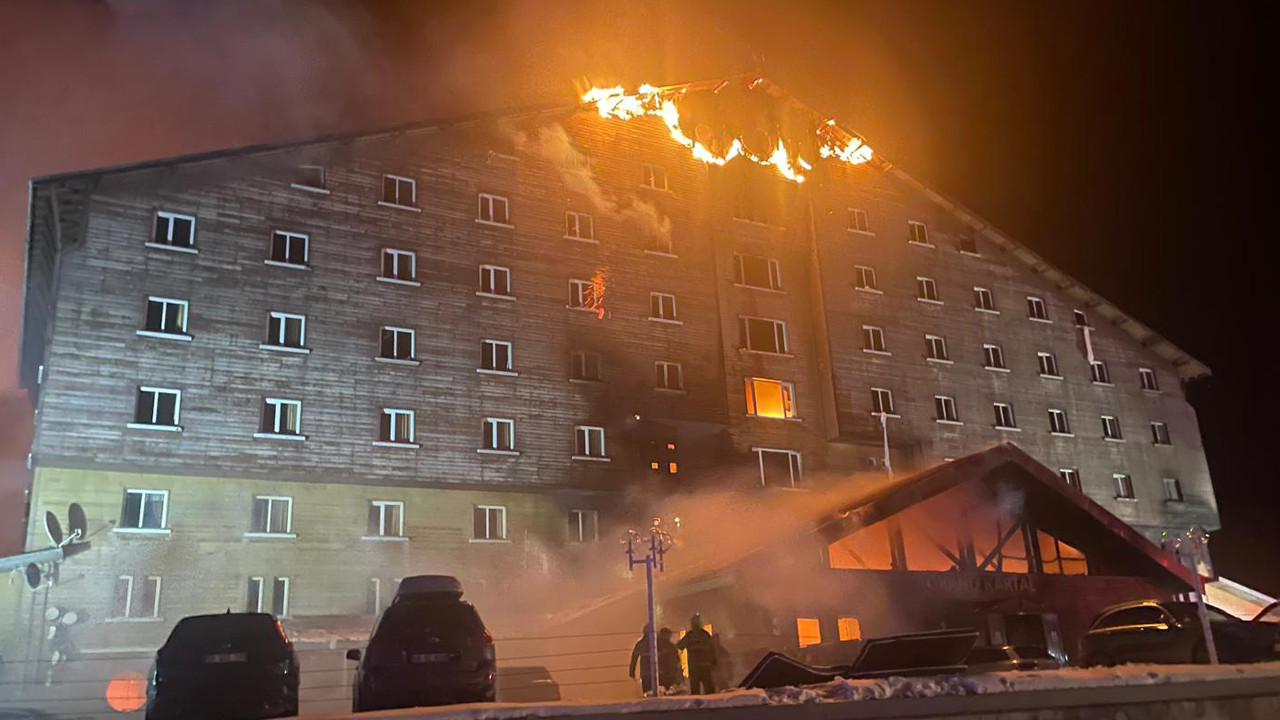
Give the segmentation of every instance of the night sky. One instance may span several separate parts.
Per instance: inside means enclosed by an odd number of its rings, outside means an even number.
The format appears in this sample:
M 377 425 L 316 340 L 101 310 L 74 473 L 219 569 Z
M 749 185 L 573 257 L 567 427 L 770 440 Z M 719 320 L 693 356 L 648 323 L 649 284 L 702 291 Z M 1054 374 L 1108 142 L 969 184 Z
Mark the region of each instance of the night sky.
M 875 149 L 923 182 L 963 203 L 1210 366 L 1215 376 L 1192 387 L 1225 527 L 1213 540 L 1220 573 L 1280 594 L 1280 477 L 1270 459 L 1279 400 L 1271 372 L 1272 321 L 1244 323 L 1275 310 L 1270 270 L 1245 272 L 1267 258 L 1277 144 L 1264 98 L 1274 95 L 1276 73 L 1266 70 L 1264 19 L 1201 4 L 1158 3 L 894 2 L 605 2 L 333 3 L 14 2 L 0 1 L 0 425 L 5 455 L 25 454 L 25 411 L 15 395 L 26 183 L 33 176 L 218 148 L 552 101 L 573 102 L 575 81 L 667 84 L 761 69 L 798 98 L 866 136 Z

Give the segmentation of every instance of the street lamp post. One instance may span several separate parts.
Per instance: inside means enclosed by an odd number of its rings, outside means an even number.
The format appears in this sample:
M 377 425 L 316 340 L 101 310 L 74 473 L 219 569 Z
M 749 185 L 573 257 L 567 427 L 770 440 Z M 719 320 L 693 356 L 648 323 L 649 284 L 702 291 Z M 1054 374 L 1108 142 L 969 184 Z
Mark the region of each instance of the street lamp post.
M 1204 642 L 1209 663 L 1216 665 L 1219 661 L 1215 643 L 1210 626 L 1205 605 L 1205 590 L 1202 576 L 1199 571 L 1197 559 L 1200 551 L 1207 543 L 1207 536 L 1202 527 L 1193 526 L 1182 535 L 1171 539 L 1172 548 L 1177 558 L 1182 564 L 1190 569 L 1193 577 L 1193 588 L 1195 592 L 1198 618 L 1202 629 Z
M 660 528 L 660 519 L 656 518 L 648 531 L 647 549 L 644 547 L 645 539 L 642 534 L 634 530 L 629 530 L 623 540 L 630 570 L 634 570 L 636 565 L 644 565 L 646 572 L 649 658 L 649 685 L 655 695 L 659 694 L 658 654 L 655 621 L 654 568 L 664 571 L 664 556 L 672 544 L 672 537 Z M 636 558 L 637 548 L 646 554 L 640 558 Z

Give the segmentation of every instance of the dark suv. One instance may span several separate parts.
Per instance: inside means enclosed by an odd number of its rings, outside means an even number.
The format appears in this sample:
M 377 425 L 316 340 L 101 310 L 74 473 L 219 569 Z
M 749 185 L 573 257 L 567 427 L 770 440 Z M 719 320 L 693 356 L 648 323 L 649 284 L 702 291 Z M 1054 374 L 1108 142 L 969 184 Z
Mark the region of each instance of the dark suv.
M 1110 665 L 1127 662 L 1168 663 L 1205 663 L 1208 657 L 1196 604 L 1191 602 L 1161 602 L 1148 600 L 1121 604 L 1102 611 L 1081 641 L 1081 665 Z M 1251 662 L 1272 659 L 1275 655 L 1276 625 L 1240 620 L 1212 606 L 1206 606 L 1206 612 L 1219 659 L 1225 663 Z
M 148 681 L 146 720 L 185 720 L 189 718 L 215 718 L 219 720 L 252 720 L 298 715 L 299 669 L 294 649 L 277 620 L 268 613 L 229 613 L 185 617 L 177 623 L 165 643 L 157 652 Z
M 495 656 L 493 640 L 473 606 L 461 600 L 462 587 L 455 578 L 447 576 L 414 576 L 403 580 L 391 604 L 378 619 L 364 653 L 354 649 L 347 651 L 347 659 L 358 661 L 353 688 L 353 712 L 466 702 L 491 702 L 495 695 Z

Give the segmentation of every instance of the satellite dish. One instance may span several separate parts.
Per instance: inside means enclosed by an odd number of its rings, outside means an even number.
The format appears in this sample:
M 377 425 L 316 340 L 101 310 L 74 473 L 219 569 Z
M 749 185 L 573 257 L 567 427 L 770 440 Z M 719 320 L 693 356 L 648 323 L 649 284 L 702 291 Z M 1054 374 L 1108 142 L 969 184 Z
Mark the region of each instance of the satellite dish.
M 78 540 L 84 540 L 87 536 L 87 519 L 83 507 L 78 503 L 74 502 L 70 504 L 68 511 L 68 530 L 70 535 Z
M 35 563 L 29 563 L 25 570 L 25 574 L 28 585 L 33 590 L 38 589 L 41 583 L 41 576 L 42 574 L 40 569 Z
M 78 620 L 78 614 L 73 610 L 68 610 L 63 616 L 61 620 L 62 624 L 69 626 L 75 624 Z
M 55 606 L 50 606 L 45 611 L 44 615 L 46 620 L 51 622 L 56 621 L 61 614 L 60 609 Z
M 45 520 L 45 528 L 52 545 L 56 546 L 60 546 L 64 538 L 64 535 L 57 517 L 50 511 L 46 511 Z

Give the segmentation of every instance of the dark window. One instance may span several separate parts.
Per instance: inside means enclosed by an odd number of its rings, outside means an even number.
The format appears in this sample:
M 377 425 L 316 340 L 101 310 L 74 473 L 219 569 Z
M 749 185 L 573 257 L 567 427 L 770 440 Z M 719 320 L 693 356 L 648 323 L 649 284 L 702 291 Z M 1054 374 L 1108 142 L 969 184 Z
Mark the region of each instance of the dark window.
M 156 244 L 185 248 L 194 248 L 194 234 L 195 218 L 161 211 L 157 213 L 153 241 Z
M 735 282 L 753 287 L 775 290 L 781 290 L 781 285 L 779 264 L 778 260 L 762 257 L 738 255 L 735 258 Z
M 273 262 L 301 266 L 307 265 L 309 254 L 309 237 L 306 235 L 282 231 L 275 231 L 272 236 L 270 258 Z
M 186 301 L 154 297 L 149 297 L 146 312 L 145 330 L 158 333 L 177 334 L 186 334 L 187 312 L 188 306 Z
M 141 424 L 161 426 L 178 426 L 180 392 L 176 390 L 142 387 L 138 392 L 134 421 Z
M 740 347 L 752 351 L 783 354 L 788 352 L 787 336 L 785 322 L 761 318 L 748 318 L 744 317 L 739 319 Z
M 302 165 L 295 170 L 294 184 L 309 188 L 318 189 L 325 189 L 326 185 L 325 170 L 324 166 L 310 165 Z
M 801 471 L 801 458 L 800 453 L 792 451 L 758 449 L 762 485 L 769 487 L 794 487 L 799 484 L 802 478 Z
M 597 381 L 602 381 L 602 362 L 600 354 L 580 351 L 572 353 L 571 378 L 576 380 Z

